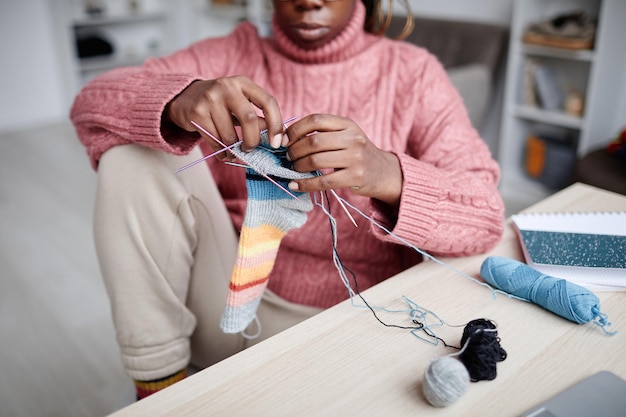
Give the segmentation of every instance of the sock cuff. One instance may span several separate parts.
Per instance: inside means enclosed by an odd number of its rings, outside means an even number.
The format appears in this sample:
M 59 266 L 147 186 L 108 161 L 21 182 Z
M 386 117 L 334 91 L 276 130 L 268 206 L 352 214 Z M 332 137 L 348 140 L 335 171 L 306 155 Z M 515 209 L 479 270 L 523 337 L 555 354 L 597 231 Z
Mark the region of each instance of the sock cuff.
M 136 391 L 137 399 L 141 399 L 144 398 L 178 382 L 185 378 L 187 375 L 186 368 L 169 376 L 155 380 L 147 381 L 142 381 L 134 380 L 135 387 Z

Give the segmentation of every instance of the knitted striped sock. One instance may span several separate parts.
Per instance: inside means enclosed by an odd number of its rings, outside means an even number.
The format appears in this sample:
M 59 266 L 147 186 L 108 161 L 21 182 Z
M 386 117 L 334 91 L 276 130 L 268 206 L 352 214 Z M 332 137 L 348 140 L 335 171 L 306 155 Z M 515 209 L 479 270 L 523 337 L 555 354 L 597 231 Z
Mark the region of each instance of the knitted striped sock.
M 290 169 L 290 163 L 286 159 L 285 149 L 275 150 L 267 146 L 267 138 L 262 138 L 262 145 L 250 152 L 244 153 L 235 147 L 232 152 L 249 166 L 246 170 L 246 182 L 248 193 L 248 200 L 239 242 L 236 262 L 230 282 L 227 306 L 222 316 L 221 327 L 225 333 L 237 333 L 242 331 L 254 320 L 263 292 L 267 286 L 268 280 L 282 239 L 288 231 L 300 227 L 306 222 L 307 213 L 313 208 L 309 195 L 305 193 L 292 193 L 299 198 L 294 198 L 257 172 L 263 172 L 286 189 L 289 181 L 293 179 L 311 178 L 314 174 L 297 172 Z
M 142 381 L 134 380 L 136 395 L 137 400 L 140 400 L 161 390 L 183 379 L 187 376 L 186 369 L 184 369 L 174 374 L 160 379 L 149 381 Z

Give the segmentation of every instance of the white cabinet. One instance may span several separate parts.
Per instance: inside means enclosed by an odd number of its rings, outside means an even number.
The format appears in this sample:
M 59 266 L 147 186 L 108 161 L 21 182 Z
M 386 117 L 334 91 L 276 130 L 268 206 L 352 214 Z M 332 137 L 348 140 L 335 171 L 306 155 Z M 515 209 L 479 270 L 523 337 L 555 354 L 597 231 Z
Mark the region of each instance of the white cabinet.
M 527 176 L 524 165 L 527 138 L 537 132 L 550 131 L 557 136 L 567 136 L 573 152 L 580 156 L 593 149 L 606 145 L 626 123 L 623 94 L 626 84 L 626 0 L 516 0 L 514 6 L 507 70 L 503 115 L 498 155 L 502 170 L 501 191 L 506 200 L 516 202 L 516 209 L 530 205 L 554 191 Z M 584 10 L 589 16 L 598 17 L 594 48 L 585 50 L 572 50 L 526 44 L 522 42 L 523 35 L 530 24 L 577 10 Z M 568 89 L 574 89 L 580 92 L 584 99 L 583 113 L 578 117 L 561 110 L 548 110 L 539 105 L 528 105 L 527 69 L 530 62 L 537 62 L 550 70 L 552 83 L 564 92 Z
M 113 0 L 94 2 L 79 0 L 56 0 L 51 2 L 57 41 L 60 48 L 60 56 L 66 77 L 67 89 L 73 94 L 94 76 L 102 72 L 116 67 L 141 64 L 147 57 L 165 53 L 177 46 L 177 40 L 172 25 L 170 3 L 165 0 Z M 87 13 L 87 3 L 101 3 L 101 13 Z M 85 50 L 97 50 L 106 51 L 107 43 L 111 48 L 110 53 L 95 54 L 85 58 Z M 91 44 L 91 48 L 78 48 L 81 40 L 92 40 L 82 45 Z
M 172 52 L 202 38 L 226 35 L 232 31 L 238 22 L 246 19 L 254 22 L 263 34 L 268 34 L 271 9 L 270 0 L 180 0 L 176 1 L 160 0 L 50 0 L 55 39 L 58 49 L 59 63 L 64 77 L 65 101 L 68 108 L 75 95 L 83 85 L 96 75 L 116 67 L 139 65 L 148 57 L 161 55 Z M 92 35 L 107 39 L 114 51 L 110 54 L 85 58 L 79 58 L 77 40 Z M 103 5 L 103 12 L 98 14 L 90 14 L 85 11 L 87 3 L 98 3 Z
M 231 32 L 238 23 L 244 20 L 249 21 L 256 25 L 262 35 L 268 35 L 269 29 L 272 5 L 270 0 L 186 0 L 184 7 L 182 5 L 180 10 L 184 24 L 179 24 L 178 28 L 187 30 L 185 35 L 189 42 L 209 37 L 223 36 Z

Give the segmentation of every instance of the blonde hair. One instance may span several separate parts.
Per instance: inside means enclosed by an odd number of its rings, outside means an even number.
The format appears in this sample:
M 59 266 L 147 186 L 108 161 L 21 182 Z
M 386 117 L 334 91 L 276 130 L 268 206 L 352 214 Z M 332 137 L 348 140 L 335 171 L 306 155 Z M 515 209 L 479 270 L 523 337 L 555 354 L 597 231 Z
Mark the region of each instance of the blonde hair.
M 393 12 L 393 0 L 387 0 L 387 7 L 386 11 L 383 11 L 382 0 L 362 0 L 366 8 L 366 18 L 364 26 L 365 31 L 371 33 L 381 36 L 385 34 L 390 25 Z M 401 40 L 406 38 L 413 31 L 413 17 L 411 8 L 408 0 L 400 0 L 406 11 L 406 18 L 405 25 L 401 33 L 394 38 Z

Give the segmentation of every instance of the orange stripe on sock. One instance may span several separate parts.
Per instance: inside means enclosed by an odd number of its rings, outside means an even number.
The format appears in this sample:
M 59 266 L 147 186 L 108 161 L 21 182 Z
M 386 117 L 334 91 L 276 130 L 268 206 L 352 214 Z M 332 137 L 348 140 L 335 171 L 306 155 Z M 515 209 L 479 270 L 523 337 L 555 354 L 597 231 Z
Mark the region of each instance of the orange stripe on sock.
M 266 287 L 265 283 L 268 281 L 266 280 L 259 285 L 256 285 L 234 291 L 230 292 L 227 301 L 227 306 L 235 308 L 261 298 Z
M 242 291 L 249 288 L 261 285 L 268 281 L 269 277 L 265 275 L 265 277 L 244 283 L 235 283 L 231 281 L 229 284 L 229 288 L 233 291 Z

